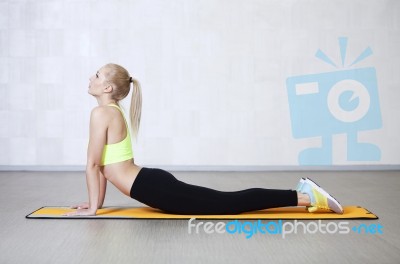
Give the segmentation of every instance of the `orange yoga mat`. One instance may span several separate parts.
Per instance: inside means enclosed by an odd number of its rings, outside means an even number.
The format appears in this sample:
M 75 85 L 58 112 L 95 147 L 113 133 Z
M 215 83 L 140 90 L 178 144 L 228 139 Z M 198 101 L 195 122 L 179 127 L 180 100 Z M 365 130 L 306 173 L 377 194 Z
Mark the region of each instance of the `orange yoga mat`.
M 368 210 L 360 206 L 343 206 L 344 212 L 343 214 L 337 214 L 329 211 L 309 213 L 304 207 L 284 207 L 261 210 L 231 215 L 183 215 L 166 213 L 160 210 L 149 207 L 106 207 L 98 210 L 96 216 L 76 216 L 72 217 L 62 216 L 63 213 L 74 211 L 74 210 L 67 207 L 61 207 L 49 206 L 47 207 L 43 207 L 26 216 L 26 218 L 33 219 L 188 219 L 192 218 L 201 219 L 302 219 L 306 220 L 311 219 L 378 219 L 378 216 L 372 213 Z

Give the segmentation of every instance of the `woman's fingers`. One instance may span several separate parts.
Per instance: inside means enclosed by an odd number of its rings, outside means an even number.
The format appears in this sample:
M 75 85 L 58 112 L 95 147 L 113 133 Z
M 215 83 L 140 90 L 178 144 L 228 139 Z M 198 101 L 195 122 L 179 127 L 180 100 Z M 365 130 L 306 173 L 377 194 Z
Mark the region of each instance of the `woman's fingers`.
M 77 211 L 73 211 L 75 212 L 71 212 L 62 214 L 62 216 L 75 216 L 77 213 Z
M 65 213 L 61 216 L 89 216 L 96 215 L 96 211 L 94 211 L 86 209 L 78 209 L 78 210 L 71 212 Z
M 83 202 L 85 203 L 82 203 L 78 205 L 74 205 L 69 208 L 73 209 L 88 209 L 89 207 L 89 203 L 87 202 Z

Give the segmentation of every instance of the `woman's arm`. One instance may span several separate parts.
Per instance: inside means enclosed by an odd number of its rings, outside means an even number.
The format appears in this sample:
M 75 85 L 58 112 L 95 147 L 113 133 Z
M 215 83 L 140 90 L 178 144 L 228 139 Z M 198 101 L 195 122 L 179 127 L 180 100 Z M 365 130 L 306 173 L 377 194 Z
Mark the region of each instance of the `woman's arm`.
M 89 207 L 90 208 L 86 209 L 90 215 L 95 215 L 99 205 L 100 189 L 100 173 L 101 175 L 100 168 L 97 166 L 92 166 L 86 169 L 86 178 L 87 186 L 89 197 Z
M 107 184 L 107 180 L 103 174 L 101 170 L 100 171 L 100 191 L 98 205 L 98 209 L 101 209 L 104 203 L 106 191 Z M 89 202 L 83 202 L 83 203 L 76 205 L 71 206 L 71 209 L 89 209 Z
M 106 191 L 107 185 L 107 180 L 101 171 L 100 172 L 100 191 L 98 203 L 98 209 L 101 209 L 104 203 Z
M 95 215 L 100 205 L 101 207 L 105 196 L 106 180 L 100 169 L 103 149 L 106 142 L 107 126 L 105 109 L 101 107 L 97 107 L 92 110 L 90 120 L 90 136 L 87 155 L 86 176 L 87 187 L 89 196 L 89 208 L 85 209 L 79 209 L 76 211 L 66 214 L 67 216 L 82 215 Z

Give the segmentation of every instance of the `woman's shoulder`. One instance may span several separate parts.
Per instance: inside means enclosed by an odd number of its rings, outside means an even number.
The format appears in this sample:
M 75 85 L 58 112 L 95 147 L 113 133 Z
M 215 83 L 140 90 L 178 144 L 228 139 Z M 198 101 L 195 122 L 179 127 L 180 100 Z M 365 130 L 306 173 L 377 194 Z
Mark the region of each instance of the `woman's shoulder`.
M 91 114 L 91 119 L 102 119 L 103 121 L 108 118 L 112 118 L 115 113 L 114 107 L 111 107 L 107 105 L 103 105 L 105 106 L 97 106 L 92 109 Z

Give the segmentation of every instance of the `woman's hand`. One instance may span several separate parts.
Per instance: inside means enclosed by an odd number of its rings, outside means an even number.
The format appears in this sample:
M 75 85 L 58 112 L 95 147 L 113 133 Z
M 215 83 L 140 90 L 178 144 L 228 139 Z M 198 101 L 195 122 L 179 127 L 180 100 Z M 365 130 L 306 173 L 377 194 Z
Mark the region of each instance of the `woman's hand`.
M 75 205 L 71 206 L 71 209 L 89 209 L 89 204 L 88 202 L 84 202 L 78 205 Z
M 62 216 L 95 216 L 97 210 L 87 209 L 78 209 L 78 210 L 71 212 L 63 214 Z

